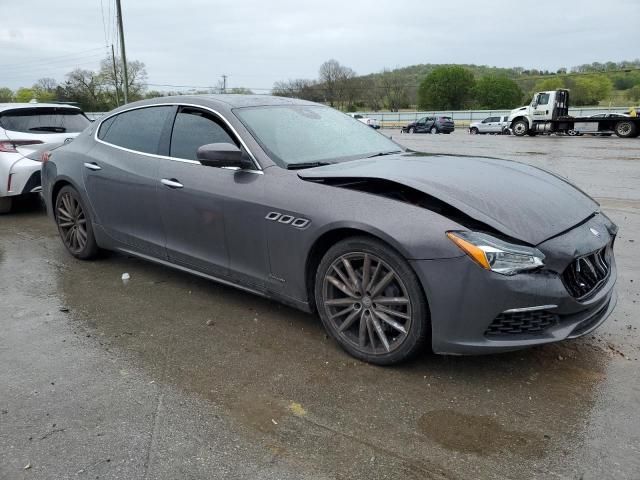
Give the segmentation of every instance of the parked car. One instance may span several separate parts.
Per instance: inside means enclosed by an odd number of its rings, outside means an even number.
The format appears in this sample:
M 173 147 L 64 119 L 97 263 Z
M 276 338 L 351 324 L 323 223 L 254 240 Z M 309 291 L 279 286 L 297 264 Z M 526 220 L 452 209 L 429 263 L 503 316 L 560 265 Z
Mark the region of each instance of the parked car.
M 508 115 L 504 116 L 496 116 L 488 117 L 481 121 L 471 122 L 469 129 L 469 134 L 509 134 L 509 128 Z
M 91 123 L 78 107 L 56 104 L 17 103 L 0 104 L 0 213 L 10 212 L 14 197 L 40 192 L 41 187 L 40 176 L 41 162 L 29 158 L 43 143 L 62 142 L 77 135 Z
M 455 124 L 451 117 L 443 116 L 435 116 L 433 117 L 423 117 L 409 124 L 401 129 L 401 133 L 428 133 L 435 134 L 440 133 L 449 134 L 455 130 Z
M 306 311 L 318 313 L 327 331 L 349 354 L 372 363 L 389 364 L 401 361 L 420 351 L 428 340 L 435 352 L 457 354 L 500 352 L 587 335 L 605 321 L 614 307 L 616 271 L 613 248 L 617 227 L 591 198 L 564 179 L 529 165 L 499 159 L 426 155 L 413 152 L 332 108 L 301 100 L 265 96 L 219 95 L 163 97 L 132 103 L 104 115 L 70 143 L 46 155 L 43 165 L 43 196 L 66 249 L 78 259 L 93 259 L 101 249 L 120 251 L 278 300 Z
M 361 114 L 353 113 L 348 114 L 353 118 L 375 129 L 379 129 L 380 125 L 377 119 L 362 116 Z

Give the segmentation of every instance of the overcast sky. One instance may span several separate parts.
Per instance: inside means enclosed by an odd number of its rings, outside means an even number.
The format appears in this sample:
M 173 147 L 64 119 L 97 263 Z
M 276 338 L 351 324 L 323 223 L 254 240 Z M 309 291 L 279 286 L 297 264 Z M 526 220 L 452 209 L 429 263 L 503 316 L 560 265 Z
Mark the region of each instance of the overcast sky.
M 558 1 L 517 2 L 510 0 L 465 1 L 459 0 L 431 1 L 328 0 L 312 2 L 301 0 L 236 1 L 202 0 L 122 0 L 127 58 L 145 62 L 150 84 L 194 85 L 203 86 L 216 85 L 222 74 L 227 74 L 229 87 L 270 88 L 274 81 L 292 78 L 316 78 L 319 65 L 332 57 L 362 74 L 419 63 L 469 63 L 555 70 L 560 67 L 600 61 L 634 59 L 640 55 L 640 0 L 582 0 L 568 4 Z M 65 73 L 76 67 L 95 69 L 106 52 L 105 44 L 115 42 L 114 0 L 0 0 L 0 86 L 30 86 L 39 78 L 47 76 L 62 82 Z

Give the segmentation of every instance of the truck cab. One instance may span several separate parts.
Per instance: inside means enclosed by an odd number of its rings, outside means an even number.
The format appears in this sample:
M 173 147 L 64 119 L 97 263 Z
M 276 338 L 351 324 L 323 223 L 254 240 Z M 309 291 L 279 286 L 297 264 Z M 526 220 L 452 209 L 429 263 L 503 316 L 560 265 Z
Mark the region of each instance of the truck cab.
M 518 108 L 511 111 L 508 121 L 510 127 L 515 135 L 520 136 L 527 134 L 532 136 L 537 133 L 541 133 L 554 131 L 554 123 L 561 118 L 568 116 L 569 94 L 568 90 L 560 89 L 562 90 L 537 92 L 533 97 L 530 105 Z

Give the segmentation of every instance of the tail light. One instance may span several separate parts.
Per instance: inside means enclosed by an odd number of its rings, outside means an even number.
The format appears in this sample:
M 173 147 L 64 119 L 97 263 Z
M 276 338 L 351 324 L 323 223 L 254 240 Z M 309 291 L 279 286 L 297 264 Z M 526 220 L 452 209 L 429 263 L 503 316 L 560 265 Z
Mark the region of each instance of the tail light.
M 0 152 L 11 153 L 17 153 L 17 147 L 28 145 L 42 144 L 43 142 L 39 140 L 4 140 L 0 142 Z

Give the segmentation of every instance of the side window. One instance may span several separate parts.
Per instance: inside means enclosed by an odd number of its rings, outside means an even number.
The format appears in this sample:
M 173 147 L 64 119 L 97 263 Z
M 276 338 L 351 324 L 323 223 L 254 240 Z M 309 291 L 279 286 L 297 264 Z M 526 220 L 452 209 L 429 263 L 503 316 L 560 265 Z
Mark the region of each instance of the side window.
M 537 104 L 540 105 L 546 105 L 549 103 L 549 99 L 550 95 L 546 93 L 541 93 L 538 95 L 538 99 Z
M 108 143 L 143 153 L 157 154 L 163 128 L 167 119 L 173 109 L 172 105 L 142 108 L 121 113 L 104 121 L 101 125 L 98 134 L 98 138 Z
M 212 143 L 226 143 L 237 144 L 225 129 L 212 114 L 201 110 L 190 108 L 183 108 L 178 113 L 175 120 L 171 139 L 170 156 L 183 159 L 196 160 L 196 156 L 197 150 L 200 146 Z
M 426 123 L 426 117 L 422 117 L 424 118 L 420 118 L 417 122 L 418 124 L 422 124 Z

